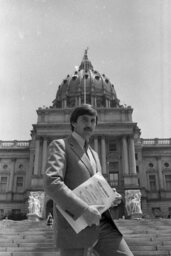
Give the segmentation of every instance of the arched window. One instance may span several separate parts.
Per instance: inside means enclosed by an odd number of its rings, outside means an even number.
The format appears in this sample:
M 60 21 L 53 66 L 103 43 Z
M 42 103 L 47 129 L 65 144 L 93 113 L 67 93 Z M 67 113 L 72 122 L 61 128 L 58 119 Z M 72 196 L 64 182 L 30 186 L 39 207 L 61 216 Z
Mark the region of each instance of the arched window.
M 148 165 L 151 169 L 152 168 L 154 167 L 153 163 L 150 162 Z
M 167 162 L 165 162 L 164 165 L 167 169 L 169 167 L 169 163 Z
M 8 167 L 7 163 L 6 165 L 5 163 L 3 166 L 3 169 L 7 169 Z

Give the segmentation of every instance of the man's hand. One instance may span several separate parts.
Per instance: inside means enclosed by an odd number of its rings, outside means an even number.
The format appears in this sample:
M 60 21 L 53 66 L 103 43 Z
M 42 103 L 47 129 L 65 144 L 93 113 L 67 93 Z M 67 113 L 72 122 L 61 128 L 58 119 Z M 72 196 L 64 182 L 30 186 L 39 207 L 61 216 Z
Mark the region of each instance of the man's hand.
M 118 204 L 120 204 L 122 200 L 122 196 L 118 193 L 117 194 L 116 189 L 113 189 L 113 191 L 114 191 L 116 196 L 114 201 L 113 202 L 111 206 L 114 207 L 118 206 Z
M 101 216 L 100 212 L 98 210 L 98 206 L 89 206 L 85 211 L 83 214 L 83 216 L 86 221 L 88 225 L 88 226 L 92 226 L 93 224 L 98 225 L 99 225 L 100 220 Z

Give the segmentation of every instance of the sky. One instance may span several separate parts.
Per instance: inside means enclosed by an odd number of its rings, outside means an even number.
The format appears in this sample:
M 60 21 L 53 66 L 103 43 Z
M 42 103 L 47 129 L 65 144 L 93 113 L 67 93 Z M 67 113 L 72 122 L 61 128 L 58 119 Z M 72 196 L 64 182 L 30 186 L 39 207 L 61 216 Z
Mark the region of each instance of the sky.
M 30 133 L 33 124 L 37 124 L 37 108 L 45 106 L 51 106 L 56 94 L 59 85 L 68 74 L 73 74 L 75 67 L 80 65 L 85 49 L 89 47 L 88 56 L 95 70 L 105 74 L 114 85 L 116 92 L 121 104 L 133 107 L 133 120 L 141 130 L 141 138 L 171 138 L 171 132 L 171 74 L 170 70 L 171 64 L 171 32 L 171 2 L 167 0 L 42 0 L 0 0 L 0 140 L 31 140 Z

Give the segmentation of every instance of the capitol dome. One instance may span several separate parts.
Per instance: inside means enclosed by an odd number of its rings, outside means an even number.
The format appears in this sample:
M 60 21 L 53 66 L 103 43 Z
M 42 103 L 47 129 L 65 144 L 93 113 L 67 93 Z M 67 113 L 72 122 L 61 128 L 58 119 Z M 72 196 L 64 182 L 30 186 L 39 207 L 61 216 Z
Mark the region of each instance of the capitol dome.
M 90 104 L 96 107 L 120 107 L 118 99 L 115 91 L 114 86 L 106 76 L 105 74 L 101 74 L 93 68 L 93 67 L 87 56 L 87 51 L 86 49 L 81 63 L 78 69 L 71 75 L 67 75 L 66 77 L 59 86 L 57 92 L 56 97 L 53 102 L 52 108 L 69 108 L 77 106 L 85 103 Z

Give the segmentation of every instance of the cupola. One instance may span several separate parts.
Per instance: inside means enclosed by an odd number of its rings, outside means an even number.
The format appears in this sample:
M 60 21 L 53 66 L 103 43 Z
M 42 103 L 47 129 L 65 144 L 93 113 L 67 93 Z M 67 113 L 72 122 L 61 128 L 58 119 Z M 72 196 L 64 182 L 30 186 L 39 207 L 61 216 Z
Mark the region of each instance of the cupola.
M 117 97 L 115 89 L 113 84 L 111 83 L 109 78 L 104 74 L 99 73 L 98 71 L 94 70 L 93 66 L 91 62 L 88 58 L 88 49 L 86 49 L 83 58 L 79 67 L 75 70 L 73 74 L 67 75 L 59 86 L 57 92 L 56 97 L 53 102 L 52 108 L 71 108 L 85 103 L 90 104 L 96 107 L 113 108 L 120 107 L 119 100 Z

